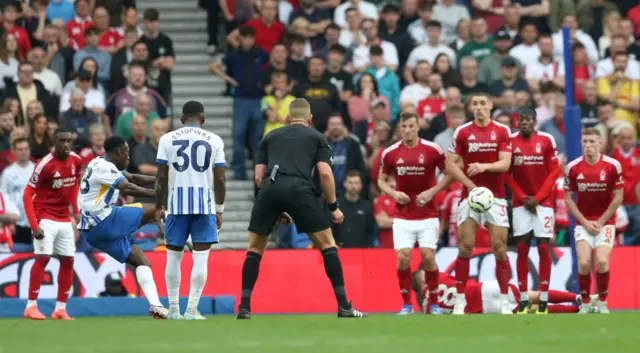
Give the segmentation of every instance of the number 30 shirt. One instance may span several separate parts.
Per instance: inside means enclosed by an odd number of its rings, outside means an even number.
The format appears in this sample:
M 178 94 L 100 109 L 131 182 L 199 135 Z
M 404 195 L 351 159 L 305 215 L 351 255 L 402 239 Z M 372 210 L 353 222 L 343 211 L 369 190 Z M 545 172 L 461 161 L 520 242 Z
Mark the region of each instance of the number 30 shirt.
M 112 212 L 112 207 L 117 201 L 119 197 L 118 183 L 125 179 L 124 172 L 119 170 L 112 162 L 108 161 L 102 157 L 95 157 L 88 165 L 80 184 L 80 191 L 78 195 L 78 204 L 81 215 L 80 223 L 77 229 L 87 230 L 96 225 L 106 218 Z
M 213 168 L 226 166 L 223 140 L 215 134 L 195 126 L 189 125 L 164 135 L 160 138 L 156 162 L 167 165 L 169 169 L 168 202 L 168 214 L 178 215 L 195 214 L 215 214 L 214 202 L 213 173 Z

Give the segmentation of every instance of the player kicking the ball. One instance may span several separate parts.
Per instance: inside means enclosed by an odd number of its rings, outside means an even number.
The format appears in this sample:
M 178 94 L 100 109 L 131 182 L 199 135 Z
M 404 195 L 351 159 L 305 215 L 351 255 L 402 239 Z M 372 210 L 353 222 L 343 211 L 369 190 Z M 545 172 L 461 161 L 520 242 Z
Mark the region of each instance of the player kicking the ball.
M 580 313 L 584 314 L 594 312 L 608 314 L 607 301 L 609 278 L 609 261 L 615 237 L 615 212 L 623 200 L 623 189 L 622 168 L 618 161 L 600 153 L 602 142 L 599 130 L 592 128 L 588 128 L 583 131 L 582 142 L 583 155 L 568 164 L 565 181 L 565 192 L 564 199 L 567 207 L 578 223 L 574 230 L 578 263 L 578 281 L 583 303 L 580 308 Z M 590 298 L 592 259 L 594 248 L 595 255 L 598 302 L 596 306 L 592 307 Z M 577 193 L 577 202 L 573 200 L 573 195 Z
M 404 303 L 399 315 L 405 315 L 413 312 L 413 305 L 411 301 L 411 292 L 412 276 L 410 267 L 412 251 L 415 243 L 418 242 L 423 262 L 426 266 L 425 280 L 429 288 L 429 312 L 435 315 L 442 314 L 437 304 L 438 272 L 435 256 L 439 235 L 439 212 L 432 202 L 435 195 L 447 188 L 451 181 L 450 176 L 445 176 L 441 182 L 437 184 L 435 175 L 436 167 L 444 172 L 445 155 L 438 145 L 418 137 L 419 123 L 416 113 L 405 112 L 400 115 L 400 127 L 403 139 L 383 151 L 378 185 L 382 192 L 392 196 L 397 201 L 397 211 L 392 222 L 394 247 L 397 254 L 398 278 Z M 395 174 L 396 182 L 395 190 L 389 186 L 388 179 L 391 174 Z
M 105 156 L 95 158 L 88 165 L 80 185 L 80 190 L 78 201 L 81 213 L 81 219 L 78 227 L 90 245 L 106 253 L 121 263 L 130 264 L 136 268 L 136 278 L 150 304 L 149 314 L 156 319 L 167 319 L 168 311 L 160 302 L 149 261 L 142 250 L 134 242 L 133 236 L 138 228 L 154 220 L 155 212 L 155 205 L 148 205 L 136 204 L 119 207 L 113 206 L 118 199 L 120 191 L 130 196 L 154 197 L 156 192 L 136 185 L 146 185 L 154 183 L 156 177 L 131 174 L 124 171 L 129 164 L 129 148 L 123 138 L 115 136 L 108 139 L 105 143 Z
M 503 175 L 510 167 L 512 150 L 510 132 L 508 127 L 492 120 L 490 114 L 493 104 L 486 94 L 477 94 L 471 98 L 471 106 L 474 116 L 474 121 L 464 124 L 455 130 L 446 160 L 446 171 L 456 180 L 460 181 L 465 187 L 459 207 L 458 220 L 460 238 L 459 253 L 455 267 L 455 272 L 457 287 L 454 315 L 464 315 L 467 302 L 465 296 L 466 284 L 469 278 L 470 260 L 475 244 L 476 231 L 479 224 L 486 223 L 491 236 L 492 251 L 496 259 L 496 277 L 499 284 L 501 296 L 501 314 L 513 314 L 509 304 L 509 282 L 511 275 L 506 245 L 509 225 Z M 485 187 L 491 190 L 495 198 L 493 206 L 484 215 L 471 209 L 467 198 L 469 191 L 477 187 Z M 463 164 L 463 170 L 459 163 Z
M 65 129 L 57 128 L 54 135 L 54 151 L 46 156 L 38 163 L 24 192 L 23 199 L 26 214 L 33 233 L 35 260 L 30 273 L 29 288 L 27 306 L 24 312 L 24 317 L 34 320 L 44 320 L 45 316 L 38 310 L 37 303 L 38 294 L 44 277 L 46 267 L 49 262 L 51 256 L 56 255 L 60 262 L 58 277 L 58 292 L 56 305 L 52 316 L 53 320 L 71 320 L 66 311 L 66 306 L 70 293 L 73 281 L 73 272 L 74 256 L 76 250 L 74 232 L 68 205 L 73 205 L 74 212 L 78 210 L 77 203 L 78 185 L 77 176 L 80 171 L 81 159 L 77 154 L 71 152 L 72 140 L 72 134 Z
M 548 294 L 551 270 L 551 264 L 550 241 L 554 233 L 554 215 L 552 191 L 560 171 L 558 163 L 556 143 L 553 137 L 546 133 L 536 131 L 536 111 L 529 107 L 524 107 L 517 110 L 519 131 L 512 135 L 512 144 L 513 152 L 510 172 L 505 173 L 505 179 L 512 191 L 513 203 L 513 235 L 518 239 L 517 246 L 517 270 L 520 301 L 517 314 L 527 314 L 532 304 L 528 294 L 529 260 L 529 253 L 532 236 L 536 237 L 539 259 L 540 288 L 538 314 L 548 314 Z
M 187 237 L 191 234 L 193 265 L 191 275 L 191 286 L 184 320 L 206 320 L 197 310 L 200 298 L 206 283 L 208 272 L 208 259 L 211 245 L 218 242 L 217 231 L 221 225 L 226 191 L 224 175 L 225 164 L 224 145 L 222 139 L 214 133 L 201 129 L 205 119 L 203 105 L 195 101 L 189 101 L 183 107 L 181 120 L 184 127 L 161 137 L 157 155 L 158 171 L 157 175 L 155 215 L 156 222 L 163 230 L 164 208 L 165 201 L 169 200 L 165 235 L 167 251 L 167 262 L 165 275 L 169 300 L 169 319 L 181 319 L 179 304 L 179 291 L 181 279 L 181 262 Z M 171 174 L 171 184 L 169 189 L 169 174 Z M 211 203 L 215 199 L 215 209 Z

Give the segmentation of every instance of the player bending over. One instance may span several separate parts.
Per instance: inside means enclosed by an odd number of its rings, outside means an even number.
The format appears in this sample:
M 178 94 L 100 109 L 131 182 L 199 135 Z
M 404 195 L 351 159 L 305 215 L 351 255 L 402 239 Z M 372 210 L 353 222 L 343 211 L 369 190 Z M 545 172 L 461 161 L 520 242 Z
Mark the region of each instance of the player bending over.
M 529 260 L 530 242 L 535 235 L 539 254 L 540 291 L 538 309 L 537 314 L 547 314 L 548 294 L 551 271 L 551 246 L 550 241 L 554 234 L 554 222 L 555 218 L 553 204 L 554 200 L 552 192 L 557 178 L 560 172 L 555 139 L 549 134 L 535 130 L 536 122 L 536 111 L 529 107 L 524 107 L 517 110 L 519 131 L 512 135 L 512 152 L 511 170 L 504 175 L 508 186 L 511 187 L 513 200 L 513 234 L 517 239 L 517 267 L 518 285 L 521 295 L 517 314 L 527 314 L 532 304 L 528 294 Z
M 439 212 L 432 202 L 435 195 L 447 188 L 452 179 L 446 175 L 440 183 L 436 183 L 436 166 L 440 171 L 444 171 L 445 155 L 438 145 L 418 137 L 419 123 L 417 114 L 406 112 L 400 115 L 400 129 L 402 133 L 402 140 L 383 150 L 381 168 L 379 173 L 378 184 L 381 191 L 393 197 L 397 203 L 397 211 L 393 220 L 393 231 L 394 245 L 397 255 L 397 274 L 404 305 L 398 315 L 406 315 L 413 312 L 413 305 L 411 301 L 411 257 L 414 244 L 418 242 L 423 261 L 426 267 L 425 280 L 429 288 L 429 312 L 435 315 L 442 314 L 437 302 L 438 278 L 438 269 L 435 258 L 435 253 L 439 236 Z M 387 183 L 391 174 L 395 175 L 396 183 L 395 190 Z
M 494 314 L 501 313 L 501 295 L 498 282 L 494 280 L 482 282 L 474 282 L 467 285 L 466 290 L 466 298 L 468 304 L 465 309 L 465 314 Z M 438 305 L 442 308 L 443 313 L 451 315 L 456 294 L 456 282 L 455 277 L 445 273 L 439 273 Z M 581 296 L 574 293 L 554 290 L 549 290 L 547 298 L 548 303 L 560 304 L 581 304 L 582 300 Z M 422 266 L 413 274 L 413 289 L 419 298 L 424 295 L 427 287 L 424 281 L 424 270 Z M 509 284 L 509 306 L 515 313 L 518 308 L 518 304 L 523 293 L 513 284 Z M 538 312 L 538 307 L 541 303 L 540 292 L 536 291 L 527 291 L 526 294 L 532 304 L 528 309 L 527 313 L 531 313 Z M 547 309 L 549 313 L 577 313 L 579 309 L 574 305 L 548 305 Z M 423 302 L 421 307 L 425 307 Z
M 186 126 L 163 136 L 160 140 L 157 156 L 158 168 L 156 186 L 155 218 L 161 230 L 164 226 L 164 205 L 169 199 L 165 232 L 167 259 L 165 276 L 169 301 L 169 319 L 181 319 L 179 304 L 179 291 L 181 279 L 181 263 L 187 238 L 191 234 L 193 262 L 191 276 L 191 286 L 184 320 L 202 320 L 207 319 L 197 311 L 198 304 L 206 283 L 208 272 L 208 259 L 211 245 L 218 242 L 217 231 L 221 225 L 226 191 L 224 173 L 225 166 L 224 145 L 222 139 L 215 134 L 200 128 L 205 120 L 204 109 L 201 103 L 189 100 L 183 107 L 181 122 Z M 211 199 L 215 199 L 215 209 L 212 205 Z M 171 178 L 169 187 L 169 173 Z
M 455 130 L 446 160 L 446 171 L 456 180 L 461 182 L 464 187 L 458 213 L 458 222 L 460 238 L 458 247 L 459 253 L 455 267 L 457 286 L 456 301 L 453 315 L 463 315 L 467 304 L 465 296 L 470 267 L 469 260 L 475 245 L 475 238 L 478 225 L 485 223 L 491 235 L 492 251 L 496 259 L 496 277 L 499 284 L 502 301 L 501 314 L 512 314 L 508 294 L 511 272 L 506 246 L 509 224 L 505 189 L 502 174 L 510 169 L 512 148 L 509 128 L 492 120 L 490 112 L 493 106 L 488 96 L 484 94 L 477 94 L 471 98 L 471 106 L 475 119 L 459 127 Z M 492 191 L 495 199 L 491 209 L 483 215 L 470 209 L 467 198 L 469 191 L 478 186 L 486 187 Z M 464 169 L 458 165 L 461 161 Z
M 574 230 L 578 263 L 578 283 L 583 303 L 580 308 L 580 313 L 584 314 L 594 312 L 608 314 L 607 301 L 609 278 L 609 263 L 615 236 L 615 212 L 623 200 L 623 188 L 622 169 L 620 163 L 616 160 L 600 153 L 602 142 L 599 130 L 592 128 L 586 128 L 582 136 L 582 145 L 583 155 L 572 161 L 567 165 L 564 200 L 569 210 L 576 220 L 577 224 Z M 595 307 L 590 304 L 591 272 L 593 267 L 592 259 L 595 248 L 596 278 L 596 289 L 599 299 Z M 577 193 L 577 202 L 573 200 L 573 195 Z
M 136 269 L 136 278 L 150 304 L 149 314 L 156 319 L 166 319 L 169 311 L 164 308 L 160 302 L 149 261 L 142 250 L 134 242 L 134 234 L 138 228 L 154 220 L 155 212 L 155 205 L 143 205 L 139 203 L 120 207 L 113 206 L 118 199 L 120 191 L 130 196 L 155 197 L 155 191 L 137 186 L 151 184 L 155 181 L 155 177 L 127 173 L 125 170 L 129 164 L 129 148 L 124 139 L 118 136 L 113 136 L 105 141 L 105 156 L 93 159 L 88 165 L 80 185 L 80 190 L 78 201 L 81 213 L 81 219 L 78 227 L 90 245 L 106 253 L 119 262 L 133 265 Z
M 77 175 L 81 168 L 81 158 L 71 151 L 72 141 L 72 133 L 62 128 L 57 128 L 54 134 L 54 151 L 43 158 L 36 166 L 23 195 L 23 200 L 26 214 L 33 233 L 34 252 L 36 256 L 30 274 L 28 299 L 24 317 L 34 320 L 44 320 L 45 316 L 38 310 L 37 303 L 38 294 L 44 277 L 45 269 L 52 255 L 56 255 L 60 262 L 57 281 L 58 285 L 57 301 L 52 316 L 53 320 L 71 320 L 66 311 L 66 306 L 70 293 L 73 281 L 73 271 L 74 257 L 76 249 L 74 232 L 69 209 L 70 203 L 76 215 L 78 208 L 77 204 L 78 184 Z

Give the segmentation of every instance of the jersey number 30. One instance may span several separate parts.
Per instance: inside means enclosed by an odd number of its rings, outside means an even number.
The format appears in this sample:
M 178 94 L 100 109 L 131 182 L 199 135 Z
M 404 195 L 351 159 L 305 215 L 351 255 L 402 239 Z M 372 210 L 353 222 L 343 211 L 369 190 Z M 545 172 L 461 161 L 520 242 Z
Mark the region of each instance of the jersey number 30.
M 172 165 L 177 172 L 182 172 L 188 169 L 189 165 L 198 172 L 203 172 L 209 168 L 211 162 L 212 148 L 208 142 L 199 139 L 191 144 L 189 154 L 185 153 L 185 150 L 190 146 L 190 141 L 186 140 L 176 140 L 171 144 L 174 146 L 180 146 L 176 152 L 177 156 L 182 158 L 182 163 L 173 162 Z M 203 165 L 198 165 L 198 151 L 200 147 L 203 147 L 205 151 Z

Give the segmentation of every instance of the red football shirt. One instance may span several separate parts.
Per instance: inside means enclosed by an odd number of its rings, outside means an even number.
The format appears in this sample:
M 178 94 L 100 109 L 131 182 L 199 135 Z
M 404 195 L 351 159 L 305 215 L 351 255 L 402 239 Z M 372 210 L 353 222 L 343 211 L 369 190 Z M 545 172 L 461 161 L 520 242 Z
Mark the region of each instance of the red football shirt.
M 80 50 L 85 47 L 85 43 L 84 33 L 87 28 L 95 26 L 90 16 L 84 19 L 77 16 L 75 18 L 66 24 L 67 33 L 69 38 L 74 40 Z
M 623 205 L 638 205 L 639 202 L 636 191 L 638 183 L 640 183 L 640 147 L 636 147 L 626 154 L 619 146 L 612 151 L 611 157 L 617 160 L 621 165 L 623 173 L 622 175 L 624 183 L 624 194 Z
M 387 214 L 388 216 L 393 217 L 396 212 L 396 201 L 390 196 L 386 194 L 382 194 L 375 200 L 374 205 L 374 216 L 376 216 L 383 212 Z M 379 236 L 380 248 L 393 248 L 393 232 L 391 228 L 387 229 L 379 229 Z
M 102 153 L 98 153 L 91 148 L 90 147 L 86 147 L 81 150 L 80 151 L 80 156 L 82 163 L 82 165 L 87 166 L 91 160 L 92 160 L 97 157 L 103 156 L 104 154 L 104 150 Z
M 263 49 L 268 53 L 270 53 L 273 45 L 281 42 L 286 32 L 286 30 L 283 24 L 277 21 L 273 23 L 269 26 L 266 25 L 261 18 L 256 18 L 246 22 L 245 26 L 250 26 L 254 28 L 256 33 L 255 38 L 255 45 Z
M 499 152 L 512 152 L 511 140 L 509 127 L 492 120 L 487 126 L 483 127 L 478 126 L 473 120 L 459 127 L 454 133 L 452 142 L 449 151 L 457 154 L 462 157 L 464 172 L 467 173 L 467 165 L 474 163 L 493 163 L 499 160 Z M 485 172 L 469 178 L 477 186 L 486 187 L 492 191 L 495 198 L 504 199 L 506 196 L 503 177 L 501 173 L 497 173 Z M 462 196 L 463 199 L 467 197 L 468 191 L 465 187 Z
M 570 227 L 570 218 L 568 209 L 564 200 L 564 191 L 563 187 L 564 183 L 564 177 L 562 177 L 557 179 L 556 184 L 554 189 L 555 205 L 554 203 L 555 223 L 556 229 L 563 227 Z
M 48 219 L 61 222 L 69 222 L 70 212 L 69 206 L 75 203 L 73 190 L 78 183 L 78 176 L 81 166 L 81 157 L 72 152 L 66 160 L 59 160 L 51 153 L 45 156 L 36 166 L 28 184 L 29 187 L 35 189 L 34 206 L 37 220 Z
M 518 185 L 526 195 L 533 196 L 540 190 L 545 181 L 548 174 L 558 165 L 557 150 L 555 139 L 549 134 L 536 131 L 530 138 L 526 139 L 518 132 L 512 135 L 512 160 L 510 172 Z M 546 207 L 553 207 L 553 196 L 551 192 L 547 197 L 540 201 L 540 205 Z M 524 205 L 521 199 L 514 197 L 513 202 L 513 207 L 519 207 Z
M 420 138 L 415 147 L 409 148 L 401 140 L 384 150 L 382 157 L 382 171 L 388 175 L 394 174 L 396 178 L 396 190 L 406 193 L 412 199 L 406 204 L 402 205 L 398 204 L 394 217 L 407 220 L 422 220 L 432 218 L 438 218 L 439 212 L 432 200 L 423 206 L 416 205 L 417 196 L 422 192 L 431 188 L 436 185 L 436 167 L 444 172 L 445 154 L 437 144 Z
M 101 36 L 99 43 L 100 48 L 107 48 L 117 46 L 123 39 L 123 37 L 116 28 L 109 27 Z
M 6 33 L 11 33 L 15 36 L 17 41 L 19 54 L 21 58 L 26 58 L 26 55 L 32 48 L 28 32 L 22 27 L 15 25 L 10 29 L 8 29 L 4 26 L 3 26 Z
M 442 308 L 445 313 L 452 313 L 455 302 L 455 297 L 457 293 L 455 277 L 445 273 L 440 272 L 439 278 L 438 305 Z M 482 298 L 482 293 L 481 289 L 482 283 L 473 282 L 469 281 L 466 287 L 465 295 L 467 303 L 465 310 L 465 313 L 469 314 L 482 313 L 483 311 Z
M 419 117 L 424 118 L 431 120 L 435 116 L 443 112 L 446 108 L 446 103 L 444 97 L 438 96 L 436 97 L 432 96 L 428 96 L 428 97 L 418 102 L 417 109 L 417 113 Z
M 577 196 L 577 208 L 588 221 L 597 221 L 604 213 L 613 199 L 613 190 L 624 188 L 621 165 L 618 161 L 608 156 L 602 155 L 599 161 L 593 165 L 589 165 L 583 157 L 579 157 L 567 165 L 567 173 L 564 189 L 576 192 Z M 608 225 L 615 225 L 615 217 L 612 216 L 605 224 Z

